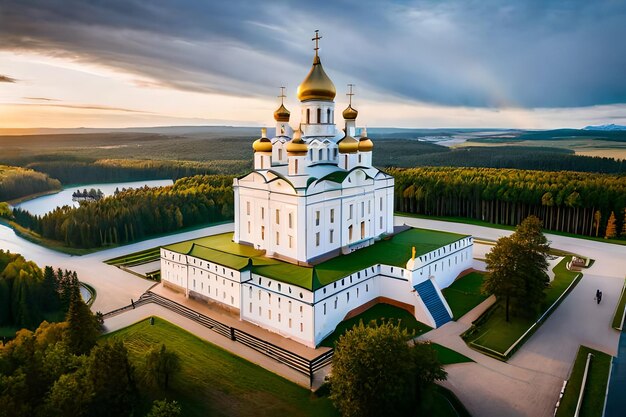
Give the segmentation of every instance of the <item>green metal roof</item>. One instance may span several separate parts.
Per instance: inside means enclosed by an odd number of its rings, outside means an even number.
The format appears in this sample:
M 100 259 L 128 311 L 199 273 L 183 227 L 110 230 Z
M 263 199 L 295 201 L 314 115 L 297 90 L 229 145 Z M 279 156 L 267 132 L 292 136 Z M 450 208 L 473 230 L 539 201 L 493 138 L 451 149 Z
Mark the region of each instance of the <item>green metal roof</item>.
M 465 235 L 422 229 L 409 229 L 369 246 L 346 255 L 341 255 L 312 267 L 301 266 L 263 256 L 264 252 L 247 245 L 236 244 L 232 240 L 232 232 L 164 246 L 164 248 L 182 254 L 186 254 L 233 269 L 242 270 L 249 268 L 253 272 L 263 276 L 310 290 L 315 290 L 332 283 L 350 274 L 378 264 L 404 267 L 411 256 L 412 247 L 416 247 L 416 257 L 420 256 L 466 237 Z

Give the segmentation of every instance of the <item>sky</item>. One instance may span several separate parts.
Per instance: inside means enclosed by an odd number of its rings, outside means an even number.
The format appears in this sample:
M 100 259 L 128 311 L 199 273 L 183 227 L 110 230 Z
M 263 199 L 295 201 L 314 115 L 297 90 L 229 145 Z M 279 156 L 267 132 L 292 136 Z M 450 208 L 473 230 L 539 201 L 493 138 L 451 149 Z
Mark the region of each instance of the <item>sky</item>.
M 335 100 L 340 111 L 347 105 L 347 83 L 355 84 L 354 107 L 359 110 L 358 125 L 377 127 L 477 127 L 542 129 L 615 123 L 626 124 L 626 1 L 474 0 L 394 1 L 357 0 L 317 1 L 187 0 L 0 0 L 0 128 L 67 127 L 120 127 L 186 125 L 272 126 L 280 86 L 286 86 L 286 105 L 292 112 L 292 125 L 298 123 L 297 87 L 308 72 L 314 55 L 312 38 L 316 29 L 321 32 L 320 57 L 338 92 Z

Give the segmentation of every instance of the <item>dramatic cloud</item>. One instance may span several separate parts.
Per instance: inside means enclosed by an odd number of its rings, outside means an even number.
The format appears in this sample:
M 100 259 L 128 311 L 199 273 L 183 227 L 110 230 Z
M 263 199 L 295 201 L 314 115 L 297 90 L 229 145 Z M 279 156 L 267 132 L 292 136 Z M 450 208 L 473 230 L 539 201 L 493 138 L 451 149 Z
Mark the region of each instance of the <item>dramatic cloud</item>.
M 0 74 L 0 82 L 11 83 L 15 83 L 17 80 L 8 76 Z
M 244 96 L 266 96 L 275 94 L 275 88 L 286 82 L 292 92 L 304 76 L 312 56 L 310 39 L 314 28 L 322 32 L 322 59 L 340 92 L 347 81 L 357 84 L 359 94 L 452 106 L 499 108 L 573 107 L 626 103 L 626 24 L 626 3 L 621 1 L 537 1 L 464 0 L 389 2 L 348 0 L 332 2 L 265 2 L 234 0 L 226 2 L 114 0 L 103 2 L 76 0 L 5 0 L 0 8 L 0 50 L 30 51 L 109 67 L 136 76 L 136 84 Z

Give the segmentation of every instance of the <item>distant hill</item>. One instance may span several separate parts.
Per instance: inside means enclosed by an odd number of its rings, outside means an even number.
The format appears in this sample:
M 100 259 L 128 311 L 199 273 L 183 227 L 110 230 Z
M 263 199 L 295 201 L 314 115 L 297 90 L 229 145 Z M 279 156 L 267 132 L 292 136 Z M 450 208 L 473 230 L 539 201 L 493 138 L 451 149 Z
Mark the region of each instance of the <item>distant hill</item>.
M 13 136 L 28 135 L 47 135 L 70 134 L 89 134 L 112 133 L 146 133 L 170 135 L 190 135 L 211 133 L 212 134 L 230 134 L 234 133 L 244 135 L 258 134 L 260 127 L 210 126 L 157 126 L 155 127 L 110 128 L 26 128 L 22 129 L 18 128 L 0 128 L 0 135 L 9 135 Z
M 593 125 L 585 127 L 583 130 L 604 131 L 626 131 L 626 126 L 622 125 L 610 124 L 604 124 L 606 125 L 601 125 L 593 126 Z

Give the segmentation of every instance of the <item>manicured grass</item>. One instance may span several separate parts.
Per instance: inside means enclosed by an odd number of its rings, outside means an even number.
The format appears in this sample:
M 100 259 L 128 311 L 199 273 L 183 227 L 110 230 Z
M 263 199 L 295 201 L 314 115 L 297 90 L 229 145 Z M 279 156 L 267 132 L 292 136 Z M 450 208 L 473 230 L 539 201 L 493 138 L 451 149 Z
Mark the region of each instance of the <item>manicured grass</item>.
M 232 232 L 187 241 L 165 246 L 164 248 L 182 254 L 190 254 L 204 260 L 239 270 L 251 266 L 252 271 L 260 275 L 298 286 L 310 290 L 315 290 L 358 271 L 380 264 L 403 267 L 411 257 L 412 247 L 416 248 L 417 257 L 462 239 L 467 236 L 452 233 L 413 228 L 346 255 L 340 255 L 312 267 L 301 266 L 265 257 L 264 252 L 247 245 L 237 244 L 232 241 Z
M 379 303 L 360 314 L 350 319 L 344 321 L 339 324 L 333 333 L 326 337 L 321 344 L 322 346 L 333 347 L 340 336 L 351 329 L 361 321 L 366 325 L 374 321 L 379 323 L 385 320 L 399 321 L 401 327 L 407 330 L 414 337 L 433 329 L 431 327 L 417 321 L 413 315 L 406 310 L 384 303 Z
M 505 310 L 502 303 L 498 303 L 477 320 L 472 328 L 464 334 L 464 339 L 469 343 L 470 347 L 485 348 L 495 352 L 496 357 L 501 356 L 532 326 L 565 291 L 578 275 L 580 273 L 567 270 L 566 265 L 571 258 L 571 256 L 565 258 L 554 267 L 555 278 L 545 292 L 545 297 L 541 305 L 540 312 L 534 317 L 530 318 L 511 315 L 509 323 L 505 322 Z M 503 357 L 499 359 L 509 359 Z
M 481 288 L 484 278 L 484 274 L 480 272 L 472 272 L 458 279 L 448 287 L 442 290 L 444 296 L 453 313 L 453 318 L 457 320 L 489 297 L 481 292 Z
M 431 345 L 433 349 L 437 351 L 439 361 L 444 365 L 460 363 L 474 362 L 473 360 L 453 350 L 441 345 L 433 343 Z
M 157 247 L 129 254 L 103 261 L 109 265 L 118 266 L 134 266 L 139 265 L 157 260 L 160 258 L 160 247 Z
M 394 215 L 397 216 L 411 217 L 434 220 L 468 224 L 504 230 L 515 230 L 515 226 L 504 225 L 500 224 L 490 223 L 489 222 L 462 217 L 444 216 L 431 216 L 400 212 L 395 212 Z M 607 239 L 600 237 L 589 236 L 570 233 L 545 229 L 544 233 L 568 237 L 577 238 L 621 245 L 626 245 L 626 239 Z
M 622 321 L 624 317 L 624 311 L 626 307 L 626 281 L 625 281 L 619 301 L 613 318 L 612 327 L 616 329 L 622 330 Z
M 593 354 L 588 373 L 580 413 L 580 417 L 601 417 L 603 413 L 606 389 L 608 381 L 608 377 L 611 364 L 611 356 L 604 353 L 584 346 L 580 346 L 566 389 L 557 412 L 556 417 L 570 417 L 574 415 L 578 400 L 588 353 Z
M 155 317 L 155 325 L 151 326 L 148 319 L 103 337 L 123 340 L 129 352 L 133 362 L 141 366 L 143 356 L 148 349 L 157 344 L 165 343 L 167 349 L 176 352 L 181 360 L 181 372 L 175 376 L 171 384 L 171 389 L 164 394 L 168 399 L 178 401 L 182 408 L 182 415 L 189 416 L 339 416 L 328 398 L 320 398 L 301 387 L 201 339 L 174 325 Z M 145 401 L 136 415 L 145 415 L 150 401 Z M 153 392 L 142 389 L 142 393 L 151 400 L 159 397 Z

